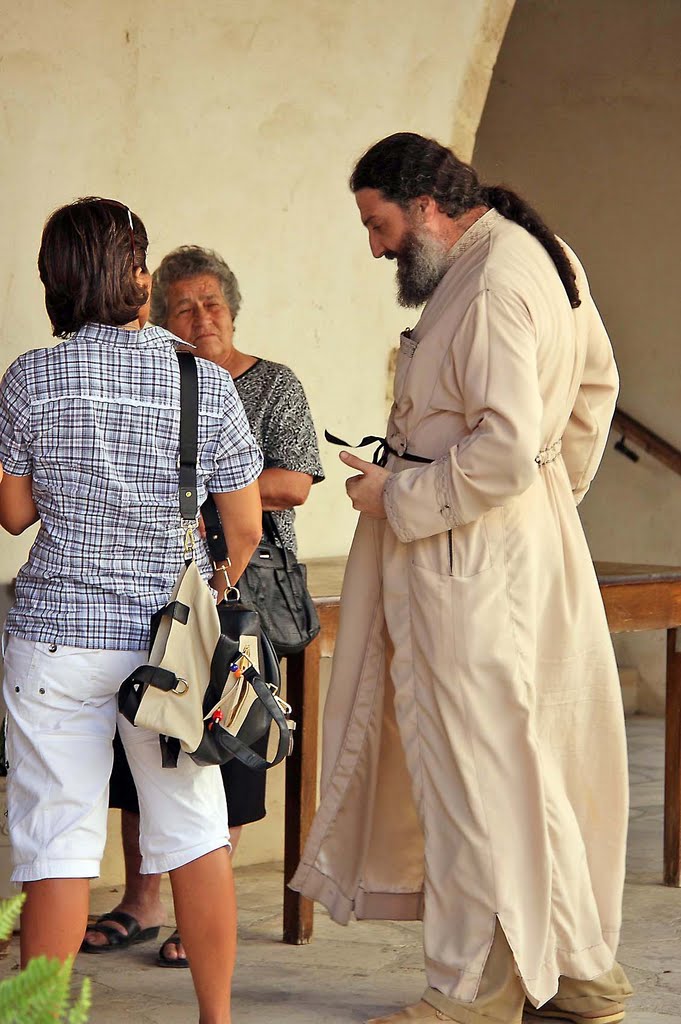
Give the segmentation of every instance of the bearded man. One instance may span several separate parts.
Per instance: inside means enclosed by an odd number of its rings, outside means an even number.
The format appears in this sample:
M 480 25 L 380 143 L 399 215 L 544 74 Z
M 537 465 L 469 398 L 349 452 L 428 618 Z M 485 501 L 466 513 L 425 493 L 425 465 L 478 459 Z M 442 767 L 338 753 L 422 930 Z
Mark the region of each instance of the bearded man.
M 422 919 L 428 988 L 419 1004 L 372 1023 L 453 1021 L 459 1024 L 520 1024 L 524 1010 L 541 1017 L 604 1024 L 622 1020 L 630 985 L 615 959 L 620 929 L 628 801 L 625 735 L 618 676 L 594 570 L 576 508 L 592 481 L 604 449 L 617 392 L 617 374 L 610 344 L 577 259 L 521 198 L 504 188 L 481 186 L 474 171 L 437 142 L 406 132 L 380 141 L 358 161 L 350 181 L 374 257 L 397 260 L 398 300 L 410 308 L 427 302 L 416 327 L 402 334 L 382 463 L 374 466 L 344 451 L 340 458 L 359 473 L 346 483 L 354 507 L 361 512 L 346 571 L 331 688 L 325 711 L 322 802 L 292 887 L 325 904 L 334 918 Z

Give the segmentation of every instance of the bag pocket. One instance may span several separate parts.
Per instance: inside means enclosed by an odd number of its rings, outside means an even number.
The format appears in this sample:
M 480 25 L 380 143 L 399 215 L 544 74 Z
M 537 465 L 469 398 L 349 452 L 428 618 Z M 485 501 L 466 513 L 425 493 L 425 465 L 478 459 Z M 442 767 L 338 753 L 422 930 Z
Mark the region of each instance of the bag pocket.
M 220 698 L 204 717 L 205 722 L 213 720 L 219 711 L 219 722 L 224 728 L 228 728 L 238 715 L 244 703 L 248 699 L 251 688 L 247 680 L 243 677 L 242 672 L 246 665 L 241 665 L 238 674 L 230 672 L 225 684 Z

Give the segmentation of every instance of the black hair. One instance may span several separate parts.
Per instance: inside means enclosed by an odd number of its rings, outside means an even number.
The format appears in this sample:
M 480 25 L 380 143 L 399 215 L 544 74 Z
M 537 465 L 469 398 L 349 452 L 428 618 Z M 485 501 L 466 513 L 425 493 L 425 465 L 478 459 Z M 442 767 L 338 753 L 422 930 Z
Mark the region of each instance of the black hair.
M 477 206 L 483 205 L 495 208 L 499 214 L 523 227 L 541 243 L 553 261 L 572 307 L 581 305 L 574 270 L 565 251 L 557 238 L 534 209 L 513 191 L 502 186 L 482 186 L 474 169 L 436 141 L 414 133 L 394 133 L 372 146 L 358 161 L 350 178 L 350 188 L 355 193 L 364 188 L 376 189 L 386 198 L 406 210 L 414 199 L 423 195 L 432 197 L 441 212 L 454 219 Z
M 134 270 L 138 267 L 146 271 L 147 233 L 141 219 L 124 205 L 115 200 L 86 197 L 58 209 L 49 218 L 44 227 L 38 259 L 39 273 L 45 288 L 45 303 L 55 336 L 66 338 L 89 322 L 121 326 L 135 320 L 141 306 L 148 300 L 148 291 L 135 281 Z

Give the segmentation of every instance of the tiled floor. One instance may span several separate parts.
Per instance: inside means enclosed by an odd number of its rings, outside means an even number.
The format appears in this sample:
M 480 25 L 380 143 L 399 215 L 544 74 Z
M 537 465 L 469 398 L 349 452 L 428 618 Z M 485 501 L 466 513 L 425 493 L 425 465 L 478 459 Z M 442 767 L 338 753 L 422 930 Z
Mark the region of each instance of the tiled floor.
M 354 923 L 344 929 L 332 923 L 322 910 L 317 912 L 314 941 L 307 947 L 290 947 L 280 943 L 282 875 L 278 865 L 236 869 L 240 909 L 240 947 L 234 989 L 234 1024 L 336 1024 L 359 1021 L 418 999 L 423 987 L 420 928 L 417 924 Z M 619 955 L 636 989 L 626 1024 L 681 1024 L 681 891 L 661 886 L 663 722 L 655 719 L 635 718 L 628 721 L 631 760 L 632 808 L 623 936 Z M 156 943 L 108 956 L 80 956 L 76 973 L 92 977 L 95 1002 L 91 1017 L 92 1024 L 117 1024 L 135 1021 L 141 1024 L 195 1024 L 197 1018 L 189 972 L 161 970 L 155 966 Z M 94 893 L 94 909 L 103 911 L 116 902 L 116 892 L 101 888 Z M 12 970 L 17 962 L 15 947 L 0 967 L 0 978 Z

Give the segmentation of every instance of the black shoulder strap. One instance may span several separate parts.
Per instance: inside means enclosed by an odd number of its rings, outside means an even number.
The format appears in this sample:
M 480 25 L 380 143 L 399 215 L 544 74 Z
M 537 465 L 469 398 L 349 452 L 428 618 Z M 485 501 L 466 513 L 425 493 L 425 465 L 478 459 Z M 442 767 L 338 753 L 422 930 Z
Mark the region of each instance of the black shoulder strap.
M 297 560 L 293 552 L 284 545 L 278 525 L 274 516 L 271 511 L 264 511 L 262 517 L 264 534 L 281 552 L 287 573 L 296 567 Z
M 203 518 L 206 531 L 206 539 L 211 559 L 215 563 L 227 560 L 228 552 L 223 528 L 213 496 L 209 492 L 207 498 L 201 508 Z
M 262 517 L 263 525 L 263 533 L 272 543 L 277 543 L 283 550 L 284 546 L 278 526 L 274 517 L 270 511 L 263 511 Z
M 191 521 L 196 519 L 198 511 L 197 500 L 197 476 L 196 469 L 198 445 L 198 377 L 195 357 L 189 352 L 177 352 L 180 374 L 180 440 L 179 495 L 180 513 L 183 520 Z

